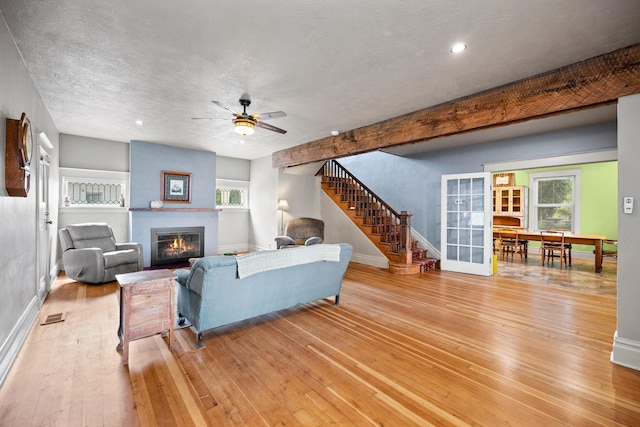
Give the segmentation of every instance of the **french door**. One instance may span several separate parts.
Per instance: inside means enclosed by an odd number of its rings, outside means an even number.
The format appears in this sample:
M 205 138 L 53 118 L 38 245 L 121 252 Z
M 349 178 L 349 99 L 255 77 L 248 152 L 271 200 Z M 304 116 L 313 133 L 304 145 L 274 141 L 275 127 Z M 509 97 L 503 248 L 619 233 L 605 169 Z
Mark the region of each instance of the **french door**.
M 458 272 L 487 276 L 492 275 L 492 256 L 493 252 L 491 172 L 448 175 L 442 175 L 441 200 L 441 269 Z
M 44 149 L 40 148 L 40 154 L 38 158 L 38 187 L 37 185 L 38 209 L 37 214 L 38 218 L 37 251 L 37 263 L 38 275 L 37 294 L 42 305 L 50 289 L 51 283 L 51 278 L 50 274 L 51 266 L 51 250 L 53 243 L 51 229 L 52 221 L 50 217 L 49 192 L 49 180 L 50 158 Z

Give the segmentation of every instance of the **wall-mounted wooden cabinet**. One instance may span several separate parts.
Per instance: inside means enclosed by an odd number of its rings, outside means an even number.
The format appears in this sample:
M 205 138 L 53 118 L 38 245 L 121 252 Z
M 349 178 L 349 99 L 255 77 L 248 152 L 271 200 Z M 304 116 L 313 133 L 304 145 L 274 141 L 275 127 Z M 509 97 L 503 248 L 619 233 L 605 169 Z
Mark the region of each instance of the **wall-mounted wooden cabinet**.
M 32 133 L 30 122 L 25 113 L 22 113 L 21 119 L 17 120 L 6 118 L 6 144 L 5 167 L 5 187 L 9 196 L 27 197 L 28 192 L 30 188 L 30 170 L 31 154 L 33 146 Z
M 527 215 L 528 193 L 528 187 L 524 186 L 514 186 L 512 187 L 494 187 L 493 194 L 493 212 L 494 216 L 506 216 L 520 218 L 520 227 L 527 227 Z

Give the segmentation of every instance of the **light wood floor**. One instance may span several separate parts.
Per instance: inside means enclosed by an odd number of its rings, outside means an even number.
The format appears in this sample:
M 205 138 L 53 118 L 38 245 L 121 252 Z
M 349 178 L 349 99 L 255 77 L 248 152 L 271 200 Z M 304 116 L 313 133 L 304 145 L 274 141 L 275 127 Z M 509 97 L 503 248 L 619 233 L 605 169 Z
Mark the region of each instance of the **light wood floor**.
M 640 426 L 640 372 L 609 363 L 616 320 L 616 296 L 569 289 L 570 276 L 580 277 L 578 267 L 572 270 L 548 269 L 547 284 L 538 283 L 526 272 L 538 266 L 501 262 L 499 275 L 488 278 L 442 272 L 432 272 L 403 278 L 373 267 L 352 263 L 345 278 L 340 308 L 324 300 L 221 328 L 205 335 L 206 349 L 196 350 L 194 333 L 187 327 L 178 331 L 172 352 L 159 335 L 132 342 L 129 366 L 122 366 L 119 352 L 115 352 L 118 317 L 115 282 L 102 286 L 87 286 L 62 277 L 57 281 L 41 311 L 41 317 L 61 311 L 67 313 L 66 321 L 46 326 L 35 326 L 0 392 L 0 426 L 220 426 L 229 425 L 272 426 L 276 425 L 307 426 L 347 425 L 368 426 L 484 425 L 535 426 Z M 523 280 L 508 272 L 521 270 Z
M 532 249 L 528 257 L 522 261 L 517 257 L 508 257 L 500 258 L 498 262 L 498 276 L 553 286 L 582 291 L 595 294 L 616 296 L 617 286 L 617 263 L 610 258 L 604 258 L 602 273 L 595 274 L 594 259 L 573 258 L 572 266 L 560 268 L 558 260 L 542 265 L 540 256 L 536 249 Z

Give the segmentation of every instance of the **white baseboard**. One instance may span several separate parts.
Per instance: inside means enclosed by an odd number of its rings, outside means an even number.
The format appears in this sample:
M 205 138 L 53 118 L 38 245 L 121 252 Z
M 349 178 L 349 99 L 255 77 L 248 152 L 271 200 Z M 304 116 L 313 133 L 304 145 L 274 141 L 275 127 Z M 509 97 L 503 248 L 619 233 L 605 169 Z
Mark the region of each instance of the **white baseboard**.
M 36 295 L 34 296 L 25 310 L 0 348 L 0 386 L 2 386 L 11 367 L 31 329 L 36 318 L 39 308 L 39 301 Z
M 257 251 L 273 250 L 276 249 L 275 245 L 272 247 L 264 247 L 253 244 L 249 244 L 248 247 L 248 251 L 252 252 Z
M 383 257 L 353 253 L 351 257 L 351 261 L 384 269 L 388 269 L 388 262 L 387 258 Z
M 241 252 L 245 252 L 249 251 L 249 245 L 245 243 L 246 244 L 219 245 L 218 248 L 218 253 L 231 253 L 235 251 Z
M 51 283 L 54 283 L 57 279 L 60 273 L 63 269 L 63 264 L 62 260 L 58 260 L 52 267 L 51 271 L 50 272 L 50 277 Z
M 614 341 L 613 350 L 610 356 L 610 362 L 633 369 L 640 370 L 640 342 L 620 337 L 619 338 L 617 330 L 614 335 Z

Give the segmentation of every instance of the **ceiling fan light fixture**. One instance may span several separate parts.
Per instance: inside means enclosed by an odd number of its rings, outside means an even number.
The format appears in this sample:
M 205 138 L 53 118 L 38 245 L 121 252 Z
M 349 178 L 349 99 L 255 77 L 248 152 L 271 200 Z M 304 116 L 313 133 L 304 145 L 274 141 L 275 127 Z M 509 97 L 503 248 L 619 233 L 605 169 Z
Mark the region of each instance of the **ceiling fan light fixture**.
M 254 134 L 255 130 L 255 123 L 248 119 L 238 118 L 234 120 L 235 127 L 234 131 L 240 135 L 244 136 L 248 136 Z

